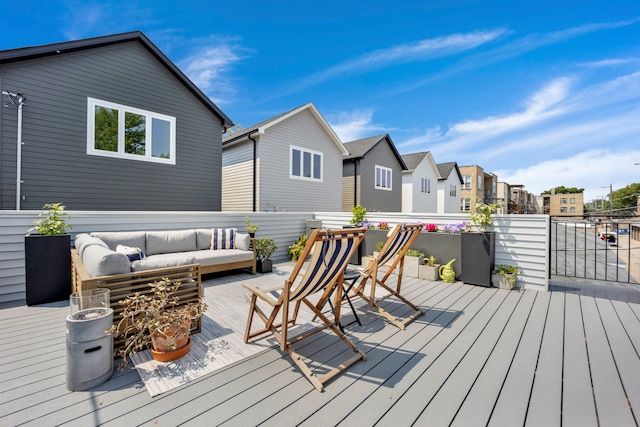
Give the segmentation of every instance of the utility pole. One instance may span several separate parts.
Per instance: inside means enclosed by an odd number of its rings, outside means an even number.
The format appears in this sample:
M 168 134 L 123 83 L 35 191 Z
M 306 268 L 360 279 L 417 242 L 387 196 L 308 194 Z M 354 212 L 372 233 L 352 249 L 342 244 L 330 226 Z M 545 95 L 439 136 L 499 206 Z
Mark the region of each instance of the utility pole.
M 610 220 L 613 220 L 613 208 L 612 189 L 612 184 L 611 184 L 608 186 L 609 190 L 609 208 Z M 608 188 L 605 186 L 601 187 L 604 188 Z

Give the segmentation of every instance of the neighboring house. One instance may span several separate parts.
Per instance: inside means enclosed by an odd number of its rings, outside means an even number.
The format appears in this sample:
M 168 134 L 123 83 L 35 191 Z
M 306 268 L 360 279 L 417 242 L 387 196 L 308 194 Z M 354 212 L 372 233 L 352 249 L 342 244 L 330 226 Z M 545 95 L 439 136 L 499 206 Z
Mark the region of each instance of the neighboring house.
M 342 211 L 350 211 L 354 205 L 360 205 L 370 211 L 393 212 L 402 212 L 402 171 L 407 169 L 405 164 L 388 134 L 385 134 L 344 143 L 350 154 L 343 159 L 343 184 Z
M 493 204 L 498 202 L 498 179 L 496 175 L 491 173 L 485 173 L 482 167 L 475 165 L 470 166 L 460 166 L 459 169 L 463 179 L 461 198 L 460 212 L 467 213 L 475 213 L 475 206 L 478 201 L 486 204 Z
M 460 189 L 463 182 L 462 176 L 456 162 L 439 163 L 437 166 L 440 176 L 438 183 L 438 192 L 437 213 L 460 213 L 461 193 Z
M 401 156 L 407 168 L 402 173 L 402 212 L 410 213 L 414 212 L 431 213 L 438 213 L 437 206 L 438 199 L 437 194 L 438 180 L 441 178 L 436 164 L 431 153 L 429 151 L 404 155 Z
M 342 204 L 342 158 L 349 152 L 313 104 L 309 103 L 254 126 L 237 131 L 223 139 L 222 168 L 222 210 L 227 211 L 340 211 Z
M 547 214 L 553 217 L 571 217 L 582 218 L 584 214 L 584 193 L 555 193 L 555 188 L 551 190 L 551 194 L 544 194 L 540 196 L 543 200 L 542 206 L 543 206 L 542 214 Z
M 218 211 L 221 206 L 221 172 L 222 134 L 233 122 L 201 91 L 141 32 L 126 33 L 41 46 L 0 51 L 0 81 L 2 88 L 2 104 L 9 104 L 0 111 L 0 209 L 41 209 L 44 203 L 61 202 L 70 210 L 169 210 Z

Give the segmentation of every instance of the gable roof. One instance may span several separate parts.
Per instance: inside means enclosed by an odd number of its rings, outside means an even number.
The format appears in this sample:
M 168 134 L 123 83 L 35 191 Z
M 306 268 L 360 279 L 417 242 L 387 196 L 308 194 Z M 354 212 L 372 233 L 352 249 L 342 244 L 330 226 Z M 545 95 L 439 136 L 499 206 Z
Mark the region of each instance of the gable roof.
M 406 165 L 408 170 L 415 170 L 421 162 L 422 162 L 429 152 L 423 152 L 401 155 Z
M 312 102 L 303 105 L 278 115 L 252 126 L 240 130 L 233 134 L 223 138 L 223 147 L 227 145 L 245 140 L 254 135 L 263 135 L 267 129 L 303 111 L 308 110 L 314 116 L 333 142 L 339 149 L 343 156 L 348 155 L 348 151 L 345 146 Z
M 233 123 L 191 80 L 189 80 L 177 66 L 148 39 L 146 35 L 140 31 L 124 33 L 85 39 L 38 46 L 13 49 L 0 51 L 0 64 L 11 63 L 33 59 L 44 58 L 79 51 L 134 41 L 138 41 L 166 68 L 203 104 L 216 116 L 220 119 L 222 125 L 225 129 L 231 127 Z
M 461 184 L 463 183 L 463 179 L 458 166 L 456 162 L 449 162 L 445 163 L 441 163 L 436 165 L 441 176 L 441 180 L 446 180 L 450 176 L 451 172 L 455 169 Z
M 402 157 L 398 152 L 388 133 L 349 142 L 344 144 L 349 151 L 349 155 L 345 156 L 343 160 L 358 159 L 363 159 L 369 151 L 375 147 L 379 142 L 386 141 L 401 166 L 402 170 L 407 170 L 407 167 Z

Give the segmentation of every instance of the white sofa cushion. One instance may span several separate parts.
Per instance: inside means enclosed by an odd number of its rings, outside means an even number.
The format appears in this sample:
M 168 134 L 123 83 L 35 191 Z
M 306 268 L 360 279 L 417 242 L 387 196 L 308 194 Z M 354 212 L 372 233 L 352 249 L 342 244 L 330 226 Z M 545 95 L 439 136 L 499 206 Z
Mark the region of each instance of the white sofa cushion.
M 74 240 L 74 245 L 81 259 L 82 259 L 84 252 L 85 248 L 92 245 L 98 245 L 103 247 L 109 249 L 108 245 L 98 238 L 93 237 L 86 233 L 81 233 L 76 236 Z
M 91 277 L 95 277 L 127 273 L 131 273 L 131 265 L 128 258 L 125 254 L 119 253 L 99 245 L 91 245 L 84 248 L 82 261 L 87 271 Z
M 131 270 L 135 272 L 139 271 L 170 267 L 174 267 L 192 264 L 197 264 L 196 258 L 191 255 L 195 252 L 188 252 L 186 253 L 172 253 L 151 255 L 143 259 L 131 262 Z
M 239 262 L 251 260 L 253 259 L 253 252 L 250 252 L 237 249 L 220 249 L 216 250 L 209 250 L 193 252 L 192 254 L 195 258 L 196 262 L 203 266 L 216 265 L 221 265 L 227 263 Z
M 252 251 L 250 247 L 251 243 L 251 238 L 249 234 L 237 233 L 236 232 L 235 239 L 235 248 L 240 250 L 247 251 Z
M 195 251 L 197 247 L 196 242 L 196 232 L 193 228 L 189 230 L 157 231 L 148 231 L 146 234 L 146 250 L 145 252 L 147 256 L 172 253 Z
M 146 246 L 146 231 L 135 231 L 133 232 L 92 232 L 91 236 L 99 238 L 107 244 L 110 249 L 115 251 L 116 246 L 121 245 L 140 248 L 143 252 L 147 253 Z

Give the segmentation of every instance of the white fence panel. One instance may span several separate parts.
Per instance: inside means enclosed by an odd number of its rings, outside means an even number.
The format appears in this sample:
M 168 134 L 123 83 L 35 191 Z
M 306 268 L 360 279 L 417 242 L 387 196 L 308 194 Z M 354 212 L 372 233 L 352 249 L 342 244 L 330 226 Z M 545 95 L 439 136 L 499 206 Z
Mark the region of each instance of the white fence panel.
M 352 213 L 342 212 L 337 213 L 241 212 L 178 212 L 68 211 L 71 217 L 70 224 L 74 227 L 70 232 L 73 238 L 76 234 L 95 231 L 167 230 L 176 229 L 218 227 L 234 227 L 245 233 L 245 217 L 249 215 L 251 222 L 260 225 L 255 237 L 272 237 L 279 248 L 271 258 L 276 262 L 288 261 L 287 249 L 298 237 L 306 232 L 305 219 L 319 219 L 325 228 L 341 228 L 348 224 Z M 549 257 L 548 252 L 549 228 L 547 215 L 508 215 L 496 217 L 496 263 L 509 263 L 519 266 L 521 282 L 527 289 L 546 290 L 548 286 Z M 39 211 L 0 211 L 0 302 L 25 301 L 24 235 L 38 217 Z M 453 224 L 469 220 L 469 216 L 462 214 L 436 215 L 373 212 L 366 215 L 371 223 L 387 222 L 391 225 L 402 222 L 420 222 L 440 224 Z

